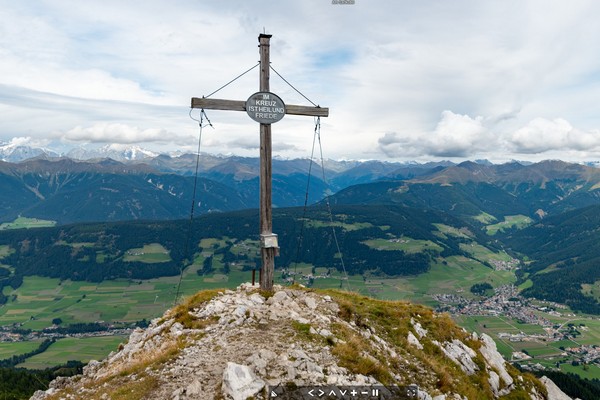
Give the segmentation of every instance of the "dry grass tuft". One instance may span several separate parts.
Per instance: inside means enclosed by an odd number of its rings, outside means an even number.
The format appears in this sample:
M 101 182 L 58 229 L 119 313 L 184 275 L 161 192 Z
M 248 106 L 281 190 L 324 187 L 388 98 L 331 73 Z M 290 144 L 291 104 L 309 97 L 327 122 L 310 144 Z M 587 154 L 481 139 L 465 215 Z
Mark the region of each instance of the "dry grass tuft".
M 138 377 L 135 381 L 131 381 L 123 384 L 108 393 L 110 400 L 139 400 L 145 398 L 156 389 L 159 387 L 159 381 L 157 377 L 145 375 L 147 376 Z
M 172 309 L 166 317 L 175 319 L 176 322 L 180 322 L 185 328 L 192 329 L 200 329 L 208 325 L 213 322 L 202 323 L 188 313 L 194 309 L 200 307 L 205 303 L 211 300 L 219 294 L 219 292 L 223 292 L 226 289 L 216 289 L 212 290 L 207 290 L 201 291 L 190 297 L 185 299 L 185 301 Z
M 345 326 L 338 324 L 332 326 L 336 335 L 343 340 L 335 344 L 331 351 L 339 360 L 339 365 L 344 367 L 353 373 L 371 376 L 384 384 L 388 384 L 393 382 L 390 372 L 386 366 L 386 360 L 381 357 L 376 350 L 372 347 L 371 342 L 356 333 Z M 368 353 L 370 357 L 363 355 Z

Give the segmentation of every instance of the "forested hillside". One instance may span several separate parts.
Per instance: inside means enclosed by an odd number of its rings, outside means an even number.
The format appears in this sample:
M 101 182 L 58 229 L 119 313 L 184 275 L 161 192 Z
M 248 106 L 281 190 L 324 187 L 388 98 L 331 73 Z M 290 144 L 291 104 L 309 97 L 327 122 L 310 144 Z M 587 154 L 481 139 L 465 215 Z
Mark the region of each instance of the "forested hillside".
M 233 213 L 204 215 L 194 220 L 190 228 L 188 220 L 67 225 L 59 227 L 0 232 L 0 246 L 5 247 L 2 263 L 14 267 L 14 272 L 1 278 L 1 285 L 19 286 L 23 276 L 38 275 L 56 278 L 99 282 L 106 279 L 124 278 L 141 279 L 179 274 L 181 268 L 191 263 L 203 249 L 198 247 L 201 240 L 207 238 L 230 238 L 230 244 L 222 251 L 226 262 L 240 261 L 241 256 L 246 263 L 255 264 L 259 262 L 258 255 L 249 253 L 242 256 L 232 250 L 233 240 L 257 240 L 258 211 L 242 211 Z M 461 242 L 486 241 L 484 234 L 473 233 L 471 237 L 440 234 L 435 223 L 457 230 L 464 228 L 464 224 L 453 217 L 433 211 L 393 206 L 338 206 L 332 221 L 324 208 L 312 207 L 303 218 L 303 209 L 277 209 L 274 213 L 274 225 L 282 250 L 276 264 L 281 268 L 286 268 L 297 262 L 338 269 L 342 268 L 340 256 L 334 242 L 334 228 L 342 251 L 346 270 L 352 274 L 361 274 L 367 271 L 391 276 L 419 274 L 426 271 L 434 257 L 467 254 L 460 246 Z M 421 243 L 422 251 L 405 251 L 397 244 L 383 250 L 367 242 L 379 240 L 393 244 L 402 238 Z M 160 248 L 162 258 L 151 260 L 142 259 L 138 256 L 148 244 Z
M 523 280 L 529 278 L 534 285 L 522 292 L 527 295 L 550 300 L 566 304 L 576 310 L 598 314 L 600 310 L 595 284 L 600 280 L 600 246 L 600 205 L 585 208 L 550 217 L 523 230 L 512 234 L 505 239 L 505 243 L 513 249 L 529 256 L 533 260 L 521 274 Z
M 259 159 L 246 157 L 221 157 L 202 153 L 199 159 L 193 153 L 172 157 L 165 155 L 139 160 L 90 159 L 85 161 L 66 158 L 35 158 L 16 163 L 0 162 L 0 210 L 0 222 L 12 221 L 19 216 L 55 221 L 61 224 L 80 222 L 149 219 L 175 219 L 187 217 L 189 212 L 195 185 L 195 169 L 198 161 L 198 182 L 196 194 L 196 213 L 224 212 L 258 207 L 258 193 Z M 374 181 L 388 177 L 407 179 L 427 174 L 439 167 L 439 163 L 405 165 L 400 163 L 336 161 L 327 160 L 323 166 L 308 159 L 279 160 L 273 159 L 273 206 L 278 207 L 300 206 L 307 200 L 309 204 L 319 201 L 328 193 L 342 189 L 350 185 Z

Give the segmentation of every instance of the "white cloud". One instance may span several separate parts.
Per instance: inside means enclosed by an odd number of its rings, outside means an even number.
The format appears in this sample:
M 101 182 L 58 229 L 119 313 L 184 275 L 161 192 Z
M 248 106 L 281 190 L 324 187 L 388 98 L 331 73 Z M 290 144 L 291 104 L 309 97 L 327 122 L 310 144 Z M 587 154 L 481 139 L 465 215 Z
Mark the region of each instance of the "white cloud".
M 387 133 L 378 140 L 380 149 L 389 157 L 399 157 L 407 155 L 416 156 L 457 157 L 469 157 L 494 147 L 495 140 L 483 123 L 484 118 L 479 116 L 474 118 L 467 115 L 461 115 L 448 110 L 441 113 L 441 118 L 432 132 L 404 135 L 397 133 Z
M 194 138 L 184 138 L 166 130 L 152 128 L 144 129 L 134 126 L 118 123 L 98 123 L 88 127 L 78 126 L 64 133 L 55 133 L 56 137 L 66 141 L 83 142 L 128 144 L 150 142 L 180 142 L 184 141 L 188 143 Z
M 49 146 L 50 140 L 46 139 L 36 139 L 29 137 L 12 137 L 8 142 L 4 143 L 0 142 L 0 146 L 1 145 L 8 147 L 28 146 L 35 147 L 44 147 Z
M 236 150 L 234 149 L 253 150 L 257 150 L 260 148 L 259 141 L 257 137 L 243 137 L 233 141 L 229 141 L 227 145 L 229 149 Z
M 516 154 L 541 155 L 535 159 L 552 158 L 558 158 L 561 153 L 571 159 L 583 159 L 600 156 L 600 130 L 585 131 L 573 127 L 567 120 L 559 118 L 552 120 L 537 118 L 514 130 L 502 133 L 496 128 L 489 128 L 486 121 L 491 121 L 492 127 L 497 118 L 471 117 L 467 115 L 456 114 L 450 111 L 444 111 L 433 132 L 411 133 L 387 132 L 378 139 L 378 148 L 389 158 L 403 158 L 442 157 L 470 159 L 484 157 L 497 158 L 507 160 L 507 155 Z
M 13 136 L 49 137 L 49 132 L 60 132 L 71 140 L 124 141 L 131 143 L 144 140 L 174 149 L 195 144 L 196 125 L 187 118 L 190 97 L 206 95 L 258 61 L 257 36 L 264 29 L 272 34 L 271 65 L 311 99 L 330 108 L 330 117 L 323 120 L 325 153 L 331 157 L 356 158 L 463 157 L 493 155 L 510 159 L 512 153 L 538 154 L 569 149 L 568 157 L 578 157 L 596 147 L 600 117 L 593 102 L 600 96 L 597 72 L 600 68 L 600 26 L 594 18 L 600 11 L 600 3 L 586 0 L 552 4 L 535 0 L 491 2 L 456 1 L 452 2 L 358 1 L 352 6 L 335 6 L 325 0 L 295 2 L 245 1 L 212 2 L 147 0 L 142 8 L 135 2 L 108 0 L 77 7 L 65 0 L 31 3 L 0 0 L 0 113 L 0 138 L 6 140 Z M 244 138 L 250 129 L 247 120 L 232 113 L 215 111 L 209 113 L 216 130 L 205 139 L 211 150 L 255 153 L 256 145 Z M 304 141 L 312 123 L 299 118 L 299 123 L 274 127 L 274 151 L 305 157 L 311 140 Z M 253 71 L 214 96 L 242 100 L 258 89 L 258 70 Z M 291 104 L 307 104 L 304 99 L 271 73 L 271 89 Z M 555 120 L 560 117 L 579 128 L 567 129 Z M 535 138 L 543 132 L 544 144 Z
M 587 132 L 574 128 L 568 121 L 559 118 L 552 120 L 541 118 L 536 118 L 523 127 L 517 130 L 508 137 L 512 149 L 518 153 L 531 154 L 541 153 L 555 150 L 562 151 L 574 150 L 579 151 L 589 151 L 600 150 L 600 132 L 596 130 Z
M 14 147 L 28 145 L 31 141 L 31 137 L 14 137 L 7 143 L 9 146 Z
M 459 115 L 447 110 L 442 113 L 441 119 L 437 125 L 430 139 L 427 140 L 430 154 L 437 156 L 450 157 L 461 157 L 468 156 L 481 150 L 487 149 L 493 145 L 492 139 L 487 130 L 482 124 L 483 118 L 479 117 L 472 118 L 467 115 Z

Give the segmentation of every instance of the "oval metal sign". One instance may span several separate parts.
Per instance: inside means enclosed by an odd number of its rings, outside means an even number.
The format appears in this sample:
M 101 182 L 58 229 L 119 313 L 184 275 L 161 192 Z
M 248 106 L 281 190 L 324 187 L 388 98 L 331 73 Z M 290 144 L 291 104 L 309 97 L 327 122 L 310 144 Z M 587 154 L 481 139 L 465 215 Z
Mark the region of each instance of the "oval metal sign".
M 253 120 L 262 124 L 271 124 L 277 122 L 283 118 L 285 114 L 285 105 L 282 99 L 273 93 L 269 92 L 257 92 L 248 98 L 246 102 L 246 112 Z

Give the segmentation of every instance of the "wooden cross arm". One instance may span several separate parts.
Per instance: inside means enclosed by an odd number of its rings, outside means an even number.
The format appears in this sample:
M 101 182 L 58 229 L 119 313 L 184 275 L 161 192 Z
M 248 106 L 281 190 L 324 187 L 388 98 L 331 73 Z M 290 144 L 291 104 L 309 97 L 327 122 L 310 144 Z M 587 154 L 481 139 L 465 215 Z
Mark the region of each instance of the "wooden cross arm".
M 196 108 L 220 110 L 241 111 L 246 111 L 246 101 L 229 100 L 202 98 L 194 98 L 191 99 L 191 107 Z M 324 117 L 328 117 L 329 113 L 329 109 L 324 107 L 314 107 L 294 105 L 286 105 L 286 114 L 293 115 Z

